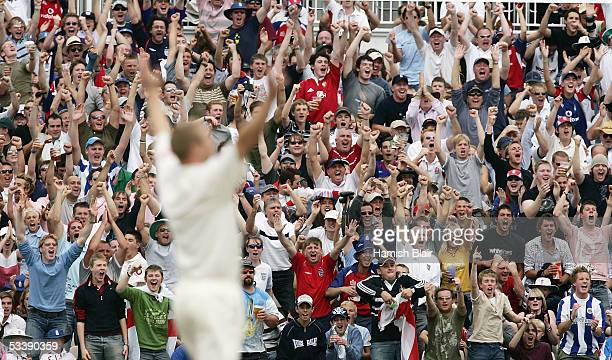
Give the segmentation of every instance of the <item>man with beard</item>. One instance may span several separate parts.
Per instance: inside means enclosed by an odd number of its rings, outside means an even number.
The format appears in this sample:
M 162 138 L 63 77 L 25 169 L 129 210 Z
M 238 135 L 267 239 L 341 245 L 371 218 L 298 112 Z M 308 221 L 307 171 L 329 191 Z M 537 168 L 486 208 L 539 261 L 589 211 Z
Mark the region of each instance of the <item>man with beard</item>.
M 117 284 L 109 278 L 106 272 L 108 260 L 102 253 L 95 253 L 87 267 L 91 269 L 91 273 L 86 281 L 76 289 L 74 297 L 74 307 L 77 320 L 77 332 L 79 339 L 81 353 L 85 359 L 91 358 L 95 359 L 110 358 L 120 359 L 128 354 L 128 347 L 127 328 L 125 316 L 125 302 L 119 297 L 115 291 Z
M 331 329 L 326 332 L 327 346 L 326 359 L 335 359 L 358 360 L 362 359 L 363 345 L 363 340 L 360 331 L 354 326 L 349 324 L 349 315 L 347 310 L 341 307 L 336 307 L 332 312 L 331 319 L 332 325 Z
M 229 39 L 232 39 L 237 46 L 238 50 L 242 57 L 243 64 L 249 65 L 252 56 L 257 53 L 259 42 L 259 25 L 263 23 L 270 8 L 271 0 L 263 0 L 262 5 L 256 12 L 256 16 L 251 16 L 252 10 L 240 2 L 234 4 L 228 9 L 224 11 L 224 16 L 232 21 L 232 25 L 229 28 Z
M 573 292 L 561 300 L 558 307 L 557 314 L 558 332 L 561 339 L 559 347 L 560 359 L 576 358 L 591 359 L 597 359 L 595 355 L 599 347 L 598 342 L 603 333 L 602 328 L 606 326 L 605 319 L 605 310 L 603 304 L 593 295 L 588 292 L 591 284 L 591 272 L 586 268 L 582 266 L 577 266 L 572 273 Z
M 326 349 L 326 340 L 325 333 L 320 324 L 312 318 L 313 308 L 313 299 L 308 295 L 305 294 L 298 297 L 296 304 L 297 318 L 290 322 L 283 328 L 277 352 L 276 360 L 321 360 L 325 359 Z
M 588 200 L 595 202 L 597 208 L 597 212 L 600 217 L 603 216 L 606 209 L 606 201 L 608 197 L 612 192 L 612 176 L 610 175 L 608 159 L 606 155 L 600 154 L 594 156 L 590 164 L 590 174 L 584 174 L 581 169 L 581 163 L 580 154 L 576 154 L 572 160 L 572 166 L 573 172 L 576 182 L 579 186 L 580 196 L 583 201 Z M 577 137 L 578 147 L 580 142 Z
M 371 109 L 375 109 L 385 97 L 384 89 L 371 81 L 373 62 L 372 58 L 368 55 L 363 55 L 354 60 L 357 51 L 362 39 L 370 33 L 369 27 L 365 27 L 360 29 L 356 36 L 352 41 L 346 53 L 342 74 L 344 94 L 344 106 L 348 108 L 352 113 L 358 113 L 362 102 L 366 103 Z
M 392 78 L 391 95 L 382 100 L 375 109 L 374 120 L 372 127 L 373 130 L 377 130 L 382 133 L 386 133 L 391 135 L 395 135 L 395 131 L 390 127 L 392 122 L 396 120 L 404 119 L 408 107 L 412 98 L 408 93 L 409 86 L 407 77 L 402 75 L 397 75 Z
M 167 37 L 169 22 L 165 16 L 154 15 L 149 22 L 145 24 L 142 20 L 142 16 L 137 2 L 133 2 L 135 11 L 130 11 L 130 20 L 133 29 L 134 41 L 139 48 L 143 48 L 146 52 L 150 54 L 150 65 L 153 66 L 159 65 L 162 60 L 166 59 L 169 47 L 169 41 Z
M 560 230 L 564 233 L 571 250 L 576 265 L 590 266 L 592 270 L 590 274 L 591 286 L 590 293 L 599 300 L 605 309 L 610 309 L 610 300 L 607 285 L 607 277 L 610 261 L 608 249 L 608 244 L 612 237 L 612 225 L 607 225 L 600 227 L 596 226 L 597 220 L 597 207 L 594 201 L 588 200 L 582 202 L 579 212 L 579 216 L 582 223 L 582 227 L 578 227 L 572 223 L 567 214 L 569 205 L 566 195 L 572 190 L 568 187 L 566 187 L 554 209 L 553 215 L 557 218 L 557 222 Z
M 340 240 L 336 242 L 331 252 L 323 257 L 321 241 L 317 238 L 306 238 L 303 244 L 303 253 L 298 251 L 295 244 L 283 234 L 283 230 L 284 226 L 278 217 L 274 223 L 274 228 L 279 240 L 287 252 L 296 276 L 296 296 L 306 294 L 310 296 L 314 299 L 314 310 L 312 315 L 319 323 L 322 329 L 326 331 L 330 325 L 330 317 L 331 307 L 329 301 L 326 296 L 326 291 L 334 278 L 336 264 L 341 252 L 351 238 L 357 236 L 356 231 L 357 225 L 357 221 L 351 221 L 344 237 Z
M 452 360 L 458 360 L 461 358 L 458 349 L 458 345 L 467 311 L 461 286 L 460 279 L 454 279 L 455 291 L 450 289 L 442 288 L 437 289 L 431 284 L 427 284 L 425 288 L 427 304 L 427 315 L 428 345 L 426 350 L 424 360 L 431 360 L 443 359 Z M 457 300 L 457 306 L 453 307 L 455 297 Z
M 482 250 L 482 257 L 487 261 L 482 261 L 481 265 L 486 268 L 490 268 L 493 264 L 494 258 L 497 254 L 504 260 L 517 263 L 518 272 L 521 278 L 523 274 L 524 249 L 525 241 L 512 227 L 514 220 L 511 207 L 506 204 L 502 204 L 498 209 L 495 228 L 484 231 L 482 235 L 483 240 L 478 247 Z
M 256 287 L 254 279 L 255 273 L 255 268 L 252 262 L 248 258 L 242 260 L 242 284 L 244 304 L 244 308 L 246 319 L 244 330 L 244 337 L 241 352 L 241 359 L 246 360 L 267 360 L 266 350 L 263 339 L 264 325 L 272 328 L 278 325 L 279 319 L 281 315 L 278 311 L 273 299 L 264 291 Z
M 141 359 L 147 359 L 170 360 L 166 350 L 168 335 L 168 317 L 172 301 L 166 292 L 168 290 L 162 288 L 163 276 L 163 271 L 158 265 L 149 265 L 145 271 L 146 288 L 132 288 L 128 286 L 128 279 L 135 273 L 143 270 L 138 265 L 133 267 L 125 274 L 121 276 L 116 288 L 116 292 L 123 298 L 129 301 L 133 313 L 140 351 Z
M 354 264 L 343 269 L 338 273 L 325 294 L 329 298 L 335 298 L 340 296 L 340 301 L 352 301 L 356 306 L 356 316 L 355 323 L 369 329 L 371 328 L 370 308 L 368 302 L 362 301 L 356 290 L 356 285 L 360 282 L 376 274 L 375 267 L 372 262 L 373 256 L 373 246 L 363 235 L 359 240 L 353 242 L 354 251 L 353 256 L 357 260 Z

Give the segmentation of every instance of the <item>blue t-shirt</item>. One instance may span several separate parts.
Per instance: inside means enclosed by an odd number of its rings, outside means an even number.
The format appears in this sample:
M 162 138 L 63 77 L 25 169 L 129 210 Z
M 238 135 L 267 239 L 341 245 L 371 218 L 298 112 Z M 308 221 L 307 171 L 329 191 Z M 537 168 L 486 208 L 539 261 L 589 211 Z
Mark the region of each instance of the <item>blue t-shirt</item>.
M 590 141 L 587 136 L 587 121 L 586 116 L 584 112 L 578 99 L 574 96 L 568 99 L 562 96 L 563 102 L 559 109 L 557 113 L 557 119 L 562 116 L 570 118 L 572 124 L 576 132 L 576 134 L 581 136 L 586 146 L 590 146 Z
M 74 242 L 68 250 L 62 253 L 51 263 L 44 263 L 40 253 L 33 250 L 25 241 L 18 244 L 18 248 L 26 262 L 28 266 L 30 274 L 30 290 L 29 305 L 39 310 L 50 312 L 57 312 L 64 311 L 66 307 L 65 296 L 65 291 L 68 271 L 71 265 L 78 257 L 82 251 L 83 247 Z
M 247 21 L 245 25 L 240 29 L 236 29 L 231 26 L 229 27 L 230 33 L 228 39 L 233 39 L 237 46 L 237 49 L 241 56 L 243 65 L 250 65 L 251 58 L 257 51 L 259 44 L 259 30 L 260 24 L 256 15 L 252 15 Z

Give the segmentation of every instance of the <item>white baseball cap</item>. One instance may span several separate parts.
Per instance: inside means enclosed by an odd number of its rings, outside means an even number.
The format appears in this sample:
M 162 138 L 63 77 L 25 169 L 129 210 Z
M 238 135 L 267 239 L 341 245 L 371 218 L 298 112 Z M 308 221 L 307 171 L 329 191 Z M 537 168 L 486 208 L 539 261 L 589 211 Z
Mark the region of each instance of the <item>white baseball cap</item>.
M 303 303 L 307 303 L 311 306 L 313 306 L 313 300 L 310 295 L 304 294 L 298 297 L 296 302 L 297 306 L 301 305 Z
M 337 220 L 339 216 L 339 212 L 336 210 L 331 210 L 326 212 L 324 219 L 330 219 Z

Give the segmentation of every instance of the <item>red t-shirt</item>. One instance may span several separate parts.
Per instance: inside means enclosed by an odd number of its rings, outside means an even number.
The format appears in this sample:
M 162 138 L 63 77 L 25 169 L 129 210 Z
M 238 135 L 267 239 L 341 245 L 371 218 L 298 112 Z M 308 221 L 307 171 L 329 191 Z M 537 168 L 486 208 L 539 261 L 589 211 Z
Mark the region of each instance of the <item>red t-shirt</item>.
M 353 145 L 348 153 L 339 153 L 336 147 L 332 148 L 329 154 L 329 160 L 338 158 L 346 160 L 349 164 L 350 170 L 352 172 L 359 161 L 361 156 L 362 149 L 358 144 Z
M 294 272 L 295 272 L 297 281 L 296 298 L 304 294 L 311 296 L 314 302 L 314 306 L 312 318 L 320 318 L 329 315 L 332 309 L 330 304 L 330 300 L 325 295 L 326 290 L 328 289 L 334 279 L 336 262 L 329 255 L 325 255 L 318 263 L 312 264 L 300 251 L 291 259 Z
M 522 58 L 521 58 L 514 45 L 509 48 L 510 63 L 508 75 L 507 84 L 511 89 L 522 89 L 524 84 L 523 80 L 524 76 L 524 71 L 525 65 Z
M 319 105 L 319 110 L 309 112 L 308 120 L 312 123 L 324 122 L 323 117 L 328 111 L 335 113 L 338 107 L 338 94 L 340 79 L 340 71 L 341 67 L 335 66 L 331 61 L 329 65 L 330 69 L 324 78 L 320 81 L 314 78 L 307 79 L 300 82 L 300 88 L 295 98 L 310 101 L 317 97 L 322 99 Z
M 370 316 L 370 308 L 369 303 L 361 301 L 361 299 L 359 296 L 355 297 L 349 297 L 347 294 L 343 293 L 341 295 L 341 301 L 351 300 L 356 306 L 357 310 L 357 314 L 363 316 Z M 356 286 L 360 282 L 373 275 L 370 271 L 365 274 L 361 274 L 357 271 L 351 271 L 345 276 L 343 286 Z
M 521 299 L 516 294 L 514 290 L 514 279 L 510 276 L 506 282 L 502 286 L 502 291 L 508 298 L 513 311 L 517 314 L 522 311 L 520 307 Z
M 40 17 L 38 28 L 42 33 L 42 31 L 49 32 L 53 27 L 53 18 L 56 14 L 61 18 L 63 14 L 62 8 L 60 2 L 55 0 L 43 0 L 41 4 Z

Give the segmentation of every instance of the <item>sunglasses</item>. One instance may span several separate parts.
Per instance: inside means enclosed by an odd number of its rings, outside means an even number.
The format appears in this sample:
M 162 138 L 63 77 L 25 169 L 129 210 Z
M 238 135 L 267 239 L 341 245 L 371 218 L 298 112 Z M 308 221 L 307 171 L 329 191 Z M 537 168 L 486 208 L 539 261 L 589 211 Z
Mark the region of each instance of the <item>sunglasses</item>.
M 263 244 L 249 244 L 248 247 L 250 249 L 261 249 L 263 248 Z
M 369 212 L 363 211 L 365 212 L 361 212 L 361 215 L 365 216 L 369 215 L 373 215 L 373 212 Z
M 250 269 L 243 269 L 242 274 L 247 275 L 252 275 L 256 272 L 254 270 Z
M 10 170 L 2 170 L 1 169 L 0 174 L 13 174 L 13 170 L 12 169 Z
M 544 96 L 547 94 L 545 93 L 535 93 L 532 95 L 537 96 Z
M 301 141 L 291 141 L 290 144 L 293 145 L 300 145 L 304 143 Z
M 612 138 L 612 134 L 608 134 L 604 133 L 602 134 L 603 138 Z
M 528 297 L 528 300 L 531 301 L 541 301 L 544 300 L 540 297 Z
M 65 25 L 69 26 L 74 25 L 79 25 L 78 22 L 66 22 Z
M 475 96 L 479 97 L 483 96 L 483 94 L 478 92 L 472 92 L 467 94 L 469 95 L 467 96 Z
M 79 47 L 74 47 L 69 49 L 69 52 L 75 53 L 79 53 L 83 51 L 83 49 Z

